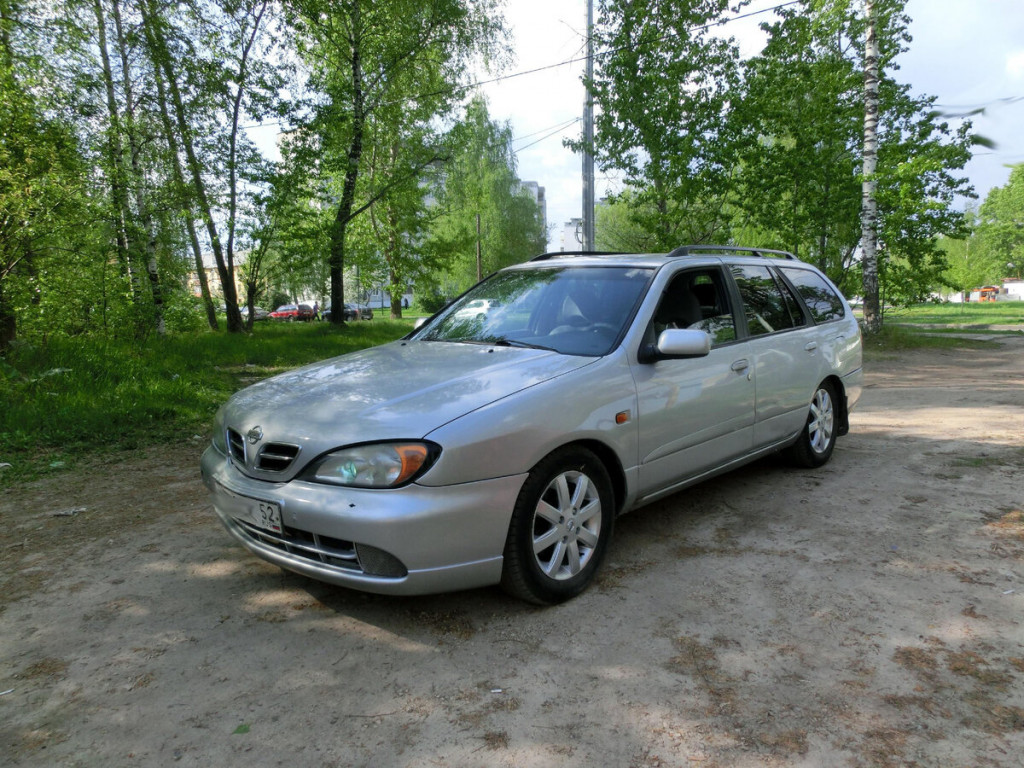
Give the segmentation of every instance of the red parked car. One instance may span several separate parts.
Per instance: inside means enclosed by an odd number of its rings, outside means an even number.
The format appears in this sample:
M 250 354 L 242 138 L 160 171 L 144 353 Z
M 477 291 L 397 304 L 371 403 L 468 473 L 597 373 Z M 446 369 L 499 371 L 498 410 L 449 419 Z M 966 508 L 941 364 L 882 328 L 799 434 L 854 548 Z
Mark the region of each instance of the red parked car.
M 285 320 L 289 321 L 302 320 L 306 321 L 312 320 L 314 316 L 314 312 L 312 307 L 306 304 L 300 304 L 296 305 L 283 305 L 279 307 L 274 311 L 270 313 L 270 317 L 277 320 Z

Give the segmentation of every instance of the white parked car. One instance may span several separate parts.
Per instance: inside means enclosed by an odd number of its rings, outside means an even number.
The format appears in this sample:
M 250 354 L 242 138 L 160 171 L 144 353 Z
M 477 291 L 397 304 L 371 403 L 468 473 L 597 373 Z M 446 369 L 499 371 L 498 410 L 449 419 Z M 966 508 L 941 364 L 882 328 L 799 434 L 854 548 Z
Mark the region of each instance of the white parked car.
M 220 519 L 237 540 L 261 558 L 316 579 L 372 592 L 414 595 L 501 583 L 510 592 L 535 603 L 555 603 L 578 595 L 593 578 L 609 546 L 616 516 L 772 452 L 783 450 L 799 465 L 814 467 L 827 462 L 862 390 L 861 335 L 847 301 L 820 271 L 784 253 L 692 245 L 665 255 L 587 255 L 556 253 L 497 272 L 402 340 L 305 367 L 256 384 L 234 395 L 217 415 L 212 443 L 202 458 L 203 476 Z

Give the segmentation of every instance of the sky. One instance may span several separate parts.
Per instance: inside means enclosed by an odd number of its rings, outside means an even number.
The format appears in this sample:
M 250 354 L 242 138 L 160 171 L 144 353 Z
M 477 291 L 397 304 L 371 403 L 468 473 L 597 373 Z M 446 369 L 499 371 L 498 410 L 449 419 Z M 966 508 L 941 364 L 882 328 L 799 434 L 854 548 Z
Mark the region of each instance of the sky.
M 1024 162 L 1024 2 L 1020 0 L 908 0 L 906 10 L 912 20 L 910 49 L 898 59 L 897 81 L 909 84 L 914 94 L 937 96 L 937 107 L 954 114 L 982 108 L 986 111 L 971 118 L 975 132 L 997 143 L 994 150 L 978 146 L 965 171 L 981 200 L 992 187 L 1005 184 L 1009 175 L 1007 164 Z M 580 79 L 586 64 L 581 60 L 561 67 L 549 66 L 584 56 L 586 0 L 507 0 L 506 17 L 512 30 L 516 62 L 503 74 L 508 75 L 543 68 L 540 72 L 516 76 L 483 86 L 492 120 L 511 121 L 520 179 L 537 182 L 546 189 L 550 249 L 562 249 L 562 224 L 582 213 L 582 158 L 563 147 L 562 139 L 579 137 L 584 92 Z M 728 29 L 736 37 L 743 55 L 757 54 L 764 39 L 756 24 L 773 17 L 771 13 L 729 24 Z M 617 179 L 597 169 L 596 197 L 618 188 Z M 744 13 L 774 6 L 781 0 L 755 0 Z

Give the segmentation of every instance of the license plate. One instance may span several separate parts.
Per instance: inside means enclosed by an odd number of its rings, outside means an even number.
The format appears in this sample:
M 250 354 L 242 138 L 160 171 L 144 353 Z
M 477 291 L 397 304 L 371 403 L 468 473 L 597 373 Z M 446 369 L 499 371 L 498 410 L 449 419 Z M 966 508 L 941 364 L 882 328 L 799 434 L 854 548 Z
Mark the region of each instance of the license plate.
M 221 493 L 228 499 L 225 499 L 230 516 L 262 529 L 277 533 L 283 533 L 283 524 L 280 503 L 257 499 L 236 494 L 220 484 Z
M 250 519 L 252 523 L 258 527 L 278 533 L 283 533 L 283 528 L 280 504 L 273 502 L 257 500 L 252 500 L 252 505 L 250 511 Z

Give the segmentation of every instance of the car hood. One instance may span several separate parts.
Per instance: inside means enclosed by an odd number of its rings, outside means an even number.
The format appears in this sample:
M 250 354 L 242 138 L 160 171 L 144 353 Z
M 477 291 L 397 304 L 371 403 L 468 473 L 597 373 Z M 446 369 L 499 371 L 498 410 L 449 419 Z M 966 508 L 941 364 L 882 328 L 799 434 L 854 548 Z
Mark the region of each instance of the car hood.
M 596 358 L 564 355 L 548 351 L 450 342 L 400 341 L 316 363 L 263 381 L 233 395 L 223 413 L 225 425 L 244 435 L 259 425 L 265 442 L 281 442 L 300 446 L 302 458 L 294 469 L 321 453 L 344 445 L 377 440 L 419 438 L 454 419 L 518 391 L 592 363 Z

